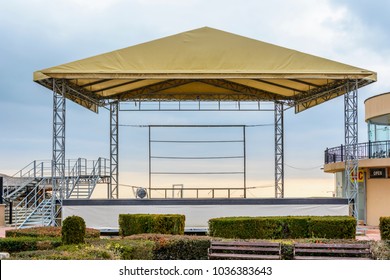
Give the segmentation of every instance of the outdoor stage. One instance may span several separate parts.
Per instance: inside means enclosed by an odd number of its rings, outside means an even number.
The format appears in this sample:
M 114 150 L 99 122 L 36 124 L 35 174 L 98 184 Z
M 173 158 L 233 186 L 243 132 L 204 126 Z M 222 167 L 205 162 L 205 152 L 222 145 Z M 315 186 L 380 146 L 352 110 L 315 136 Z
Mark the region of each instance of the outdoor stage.
M 118 221 L 119 214 L 135 214 L 139 213 L 148 214 L 182 214 L 186 216 L 185 232 L 205 232 L 208 228 L 208 220 L 212 218 L 231 216 L 338 216 L 349 215 L 348 199 L 338 198 L 289 198 L 277 199 L 273 198 L 253 199 L 233 199 L 228 199 L 95 199 L 69 199 L 63 201 L 62 214 L 64 220 L 67 216 L 76 215 L 82 217 L 85 221 L 87 227 L 98 229 L 104 232 L 117 232 L 119 228 Z

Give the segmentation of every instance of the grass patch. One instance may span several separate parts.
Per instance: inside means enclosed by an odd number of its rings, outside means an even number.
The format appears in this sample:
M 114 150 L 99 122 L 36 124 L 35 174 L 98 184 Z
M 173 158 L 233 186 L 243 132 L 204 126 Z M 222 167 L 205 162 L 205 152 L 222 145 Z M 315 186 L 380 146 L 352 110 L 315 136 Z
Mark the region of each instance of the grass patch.
M 73 245 L 61 245 L 61 241 L 59 238 L 45 239 L 27 237 L 21 238 L 6 238 L 0 239 L 0 244 L 6 240 L 9 244 L 13 244 L 14 251 L 1 250 L 11 252 L 11 259 L 30 260 L 184 260 L 200 260 L 207 259 L 207 250 L 211 240 L 230 240 L 241 241 L 244 239 L 236 239 L 214 238 L 207 236 L 186 236 L 158 234 L 140 234 L 123 238 L 119 237 L 100 239 L 88 239 L 85 244 Z M 281 242 L 282 259 L 288 260 L 293 258 L 293 247 L 294 243 L 322 243 L 327 244 L 348 243 L 352 244 L 363 243 L 370 243 L 374 259 L 383 260 L 390 260 L 390 242 L 386 241 L 362 241 L 339 239 L 311 238 L 305 238 L 303 239 L 277 239 L 270 242 Z M 247 239 L 244 241 L 271 241 L 262 239 Z

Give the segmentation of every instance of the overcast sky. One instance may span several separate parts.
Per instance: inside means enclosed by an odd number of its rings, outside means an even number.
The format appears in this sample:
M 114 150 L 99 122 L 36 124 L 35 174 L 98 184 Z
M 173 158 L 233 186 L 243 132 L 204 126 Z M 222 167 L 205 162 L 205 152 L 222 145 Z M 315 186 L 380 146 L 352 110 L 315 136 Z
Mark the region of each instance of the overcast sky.
M 378 82 L 359 90 L 359 142 L 367 141 L 363 102 L 368 97 L 390 90 L 390 16 L 390 1 L 337 0 L 275 0 L 271 1 L 253 0 L 242 1 L 224 0 L 86 0 L 82 1 L 70 0 L 0 0 L 0 85 L 0 173 L 12 173 L 35 159 L 50 159 L 52 140 L 52 93 L 31 80 L 34 71 L 171 35 L 193 29 L 208 26 L 374 71 L 378 72 Z M 290 195 L 305 193 L 309 195 L 330 195 L 333 185 L 333 176 L 321 172 L 324 149 L 344 143 L 343 98 L 341 97 L 297 115 L 292 110 L 286 111 L 285 130 L 286 193 Z M 109 156 L 109 114 L 104 109 L 97 115 L 69 101 L 67 105 L 67 158 L 84 157 L 90 159 Z M 268 124 L 273 122 L 273 113 L 162 113 L 123 113 L 120 117 L 120 124 Z M 120 132 L 120 159 L 123 184 L 147 185 L 147 131 L 141 128 L 123 127 Z M 273 179 L 273 126 L 248 128 L 248 186 L 271 186 Z

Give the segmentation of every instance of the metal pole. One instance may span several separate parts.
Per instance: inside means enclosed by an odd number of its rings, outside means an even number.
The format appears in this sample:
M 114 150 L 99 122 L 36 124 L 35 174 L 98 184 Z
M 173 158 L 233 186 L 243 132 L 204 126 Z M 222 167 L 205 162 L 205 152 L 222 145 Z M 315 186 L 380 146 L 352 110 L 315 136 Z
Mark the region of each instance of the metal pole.
M 110 192 L 109 190 L 110 195 L 109 200 L 114 198 L 118 199 L 119 195 L 119 187 L 118 189 L 119 181 L 119 152 L 118 154 L 119 146 L 119 133 L 118 129 L 119 107 L 119 101 L 110 103 Z
M 151 128 L 149 125 L 148 129 L 149 141 L 149 147 L 148 151 L 149 155 L 149 198 L 153 197 L 150 195 L 152 194 L 151 191 L 151 185 L 152 181 L 151 170 L 152 170 L 151 165 L 152 164 L 151 157 Z
M 13 223 L 13 201 L 10 201 L 9 206 L 9 224 L 12 225 Z
M 353 81 L 348 81 L 346 85 L 346 93 L 344 97 L 345 133 L 345 180 L 346 194 L 349 204 L 353 206 L 352 210 L 352 214 L 359 222 L 359 196 L 359 190 L 358 192 L 359 184 L 357 179 L 358 173 L 358 153 L 357 149 L 358 139 L 358 97 L 357 99 L 358 87 L 357 80 Z
M 274 108 L 275 130 L 275 198 L 284 198 L 284 116 L 283 103 L 279 102 L 274 102 Z
M 3 204 L 3 197 L 4 193 L 3 186 L 3 177 L 0 177 L 0 204 Z
M 58 200 L 60 203 L 60 207 L 64 198 L 65 184 L 65 121 L 66 109 L 65 86 L 64 81 L 53 79 L 53 135 L 52 144 L 53 142 L 52 151 L 52 198 L 51 221 L 52 225 L 56 226 L 56 204 Z
M 244 183 L 244 198 L 248 197 L 247 196 L 246 185 L 246 128 L 247 127 L 243 126 L 243 145 L 244 167 L 244 179 L 243 177 Z M 229 199 L 230 197 L 230 191 L 229 193 Z

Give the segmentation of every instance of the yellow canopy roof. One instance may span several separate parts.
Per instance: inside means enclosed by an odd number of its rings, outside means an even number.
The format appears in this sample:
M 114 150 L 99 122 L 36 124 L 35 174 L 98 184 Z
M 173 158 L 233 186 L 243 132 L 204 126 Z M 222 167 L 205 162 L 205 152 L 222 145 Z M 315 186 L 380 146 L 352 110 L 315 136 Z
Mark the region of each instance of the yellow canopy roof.
M 360 87 L 376 81 L 376 73 L 371 71 L 248 38 L 215 29 L 205 27 L 92 57 L 34 72 L 34 81 L 52 89 L 51 79 L 64 79 L 68 87 L 67 97 L 80 104 L 95 111 L 106 100 L 166 101 L 189 100 L 243 101 L 270 101 L 275 100 L 284 101 L 295 107 L 298 112 L 345 93 L 345 85 L 348 80 L 357 80 Z

